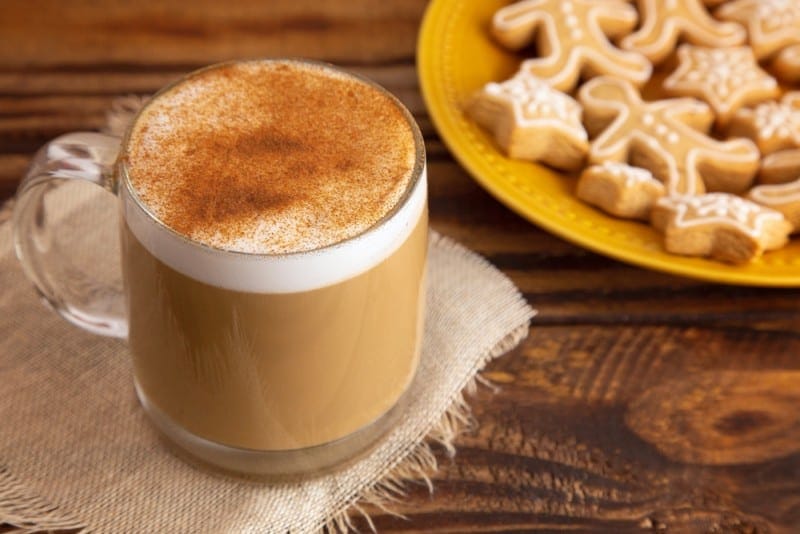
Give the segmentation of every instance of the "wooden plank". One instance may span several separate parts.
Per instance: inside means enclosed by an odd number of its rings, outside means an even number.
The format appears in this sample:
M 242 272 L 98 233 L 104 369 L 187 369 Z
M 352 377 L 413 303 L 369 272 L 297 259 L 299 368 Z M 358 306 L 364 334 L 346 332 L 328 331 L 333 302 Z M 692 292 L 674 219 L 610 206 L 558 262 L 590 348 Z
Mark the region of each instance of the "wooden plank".
M 233 58 L 255 57 L 298 56 L 356 63 L 389 62 L 413 57 L 419 20 L 426 4 L 424 0 L 412 0 L 401 2 L 372 2 L 365 0 L 346 2 L 322 2 L 298 0 L 219 2 L 215 0 L 199 0 L 188 4 L 176 0 L 128 2 L 124 0 L 104 1 L 101 8 L 91 0 L 72 0 L 67 8 L 59 0 L 7 0 L 3 2 L 0 29 L 4 44 L 0 49 L 0 64 L 4 67 L 101 64 L 166 65 L 206 64 Z
M 186 73 L 209 64 L 210 60 L 204 60 L 193 64 L 176 67 L 156 68 L 145 65 L 122 66 L 118 65 L 104 65 L 35 67 L 25 66 L 11 68 L 0 66 L 0 95 L 22 96 L 43 95 L 113 95 L 130 93 L 143 94 L 151 93 Z M 384 65 L 351 64 L 344 62 L 337 65 L 358 74 L 367 77 L 391 90 L 418 89 L 415 66 L 408 62 L 389 63 Z
M 192 68 L 172 69 L 152 72 L 145 67 L 139 67 L 132 71 L 120 71 L 111 68 L 94 70 L 74 70 L 62 71 L 49 69 L 39 70 L 24 68 L 17 68 L 13 70 L 0 71 L 0 96 L 24 98 L 28 97 L 68 95 L 73 96 L 83 95 L 90 96 L 102 95 L 106 97 L 114 95 L 137 94 L 149 94 L 175 80 Z

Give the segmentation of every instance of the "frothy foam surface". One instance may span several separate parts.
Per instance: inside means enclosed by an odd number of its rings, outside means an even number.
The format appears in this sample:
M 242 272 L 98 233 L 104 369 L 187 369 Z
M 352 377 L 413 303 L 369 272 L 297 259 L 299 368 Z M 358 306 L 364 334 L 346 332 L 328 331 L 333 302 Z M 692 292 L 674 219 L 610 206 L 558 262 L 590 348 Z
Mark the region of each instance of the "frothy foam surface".
M 174 232 L 211 247 L 247 253 L 282 254 L 314 250 L 357 236 L 376 224 L 394 208 L 406 192 L 413 174 L 416 155 L 415 136 L 402 110 L 388 95 L 361 81 L 317 65 L 285 61 L 256 61 L 221 66 L 197 73 L 159 96 L 139 117 L 129 137 L 126 162 L 131 186 L 148 209 Z

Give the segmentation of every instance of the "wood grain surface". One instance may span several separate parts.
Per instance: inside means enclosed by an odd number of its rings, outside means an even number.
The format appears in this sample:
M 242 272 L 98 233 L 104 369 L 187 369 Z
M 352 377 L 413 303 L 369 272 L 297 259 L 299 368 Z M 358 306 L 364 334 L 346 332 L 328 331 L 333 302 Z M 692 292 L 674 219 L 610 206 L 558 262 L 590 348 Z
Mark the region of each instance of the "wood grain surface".
M 457 440 L 458 455 L 451 459 L 442 452 L 432 495 L 424 485 L 410 486 L 408 498 L 395 506 L 405 519 L 370 509 L 380 532 L 800 532 L 800 291 L 719 286 L 647 271 L 601 257 L 551 236 L 510 212 L 476 185 L 448 154 L 426 114 L 415 73 L 415 41 L 425 4 L 422 0 L 344 1 L 176 1 L 4 0 L 0 5 L 0 198 L 10 198 L 33 152 L 48 139 L 68 131 L 100 128 L 114 96 L 149 93 L 193 68 L 229 58 L 268 56 L 303 56 L 331 61 L 369 76 L 393 91 L 411 110 L 424 131 L 428 147 L 432 226 L 484 255 L 512 278 L 539 312 L 523 345 L 491 365 L 486 374 L 498 389 L 483 388 L 470 400 L 480 426 Z M 367 523 L 358 519 L 359 529 L 369 531 Z

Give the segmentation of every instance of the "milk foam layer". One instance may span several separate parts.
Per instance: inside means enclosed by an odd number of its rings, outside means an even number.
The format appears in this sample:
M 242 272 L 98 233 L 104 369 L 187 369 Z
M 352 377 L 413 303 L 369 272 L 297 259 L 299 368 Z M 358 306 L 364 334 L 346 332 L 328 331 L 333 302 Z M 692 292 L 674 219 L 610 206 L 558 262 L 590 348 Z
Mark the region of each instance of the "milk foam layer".
M 285 254 L 320 249 L 361 234 L 390 213 L 403 198 L 420 166 L 418 132 L 402 106 L 390 95 L 361 80 L 322 65 L 290 61 L 250 61 L 217 66 L 194 74 L 162 93 L 138 117 L 129 136 L 124 161 L 134 194 L 156 218 L 180 235 L 213 248 L 257 254 Z
M 427 184 L 426 171 L 423 167 L 410 195 L 388 219 L 357 236 L 332 246 L 308 252 L 280 255 L 262 255 L 224 251 L 197 244 L 176 233 L 153 218 L 134 197 L 126 182 L 120 189 L 124 220 L 138 241 L 154 256 L 173 269 L 202 282 L 218 287 L 238 291 L 269 293 L 288 293 L 313 290 L 343 281 L 365 272 L 390 256 L 408 239 L 427 207 Z

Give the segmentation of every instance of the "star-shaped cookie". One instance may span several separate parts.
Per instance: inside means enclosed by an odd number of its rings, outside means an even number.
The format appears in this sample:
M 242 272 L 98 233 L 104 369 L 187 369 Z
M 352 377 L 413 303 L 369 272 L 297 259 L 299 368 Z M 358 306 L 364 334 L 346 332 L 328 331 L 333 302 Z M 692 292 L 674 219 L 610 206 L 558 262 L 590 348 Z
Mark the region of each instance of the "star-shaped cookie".
M 728 132 L 730 136 L 748 137 L 754 141 L 763 155 L 767 155 L 782 150 L 792 148 L 800 148 L 800 91 L 786 93 L 780 101 L 771 101 L 762 103 L 753 108 L 743 108 L 736 113 L 731 121 Z
M 582 73 L 587 77 L 603 74 L 613 75 L 641 86 L 651 77 L 652 66 L 648 60 L 639 53 L 621 50 L 610 43 L 609 38 L 621 36 L 631 31 L 635 26 L 638 18 L 636 10 L 624 0 L 524 0 L 503 8 L 495 13 L 492 23 L 492 33 L 497 41 L 512 50 L 517 50 L 529 44 L 535 40 L 539 57 L 525 61 L 523 67 L 559 90 L 568 91 L 573 90 Z
M 735 112 L 744 106 L 759 103 L 776 97 L 780 93 L 777 81 L 759 67 L 749 47 L 708 48 L 691 45 L 682 45 L 678 50 L 679 67 L 664 81 L 663 87 L 671 94 L 678 96 L 693 96 L 707 102 L 715 113 L 719 127 L 726 125 Z
M 708 46 L 735 46 L 744 43 L 746 39 L 746 32 L 740 24 L 721 22 L 713 19 L 699 0 L 636 0 L 643 19 L 638 31 L 622 39 L 620 45 L 625 49 L 640 52 L 653 62 L 657 64 L 664 60 L 674 49 L 680 37 L 693 44 Z
M 737 196 L 725 193 L 714 193 L 694 196 L 663 197 L 656 202 L 652 212 L 651 221 L 656 228 L 664 233 L 666 250 L 673 253 L 694 256 L 707 256 L 733 263 L 745 263 L 761 255 L 764 251 L 779 248 L 786 244 L 792 226 L 780 212 L 757 204 Z
M 497 142 L 511 158 L 544 162 L 559 169 L 574 170 L 581 166 L 588 147 L 588 137 L 581 121 L 582 111 L 580 106 L 572 97 L 555 89 L 523 69 L 510 79 L 500 83 L 489 83 L 467 103 L 467 112 L 476 122 L 493 133 Z
M 757 59 L 761 60 L 770 56 L 790 45 L 800 43 L 800 3 L 796 0 L 734 0 L 716 8 L 715 15 L 720 19 L 739 22 L 747 27 L 750 45 Z
M 758 168 L 760 153 L 750 140 L 742 139 L 720 142 L 702 133 L 699 129 L 707 129 L 714 117 L 706 104 L 691 98 L 673 99 L 645 102 L 630 83 L 611 77 L 597 77 L 583 85 L 577 95 L 584 108 L 585 123 L 589 132 L 595 136 L 591 143 L 588 158 L 589 164 L 599 164 L 605 161 L 629 162 L 633 165 L 646 168 L 665 184 L 668 194 L 702 194 L 706 189 L 719 191 L 742 192 L 748 188 Z

